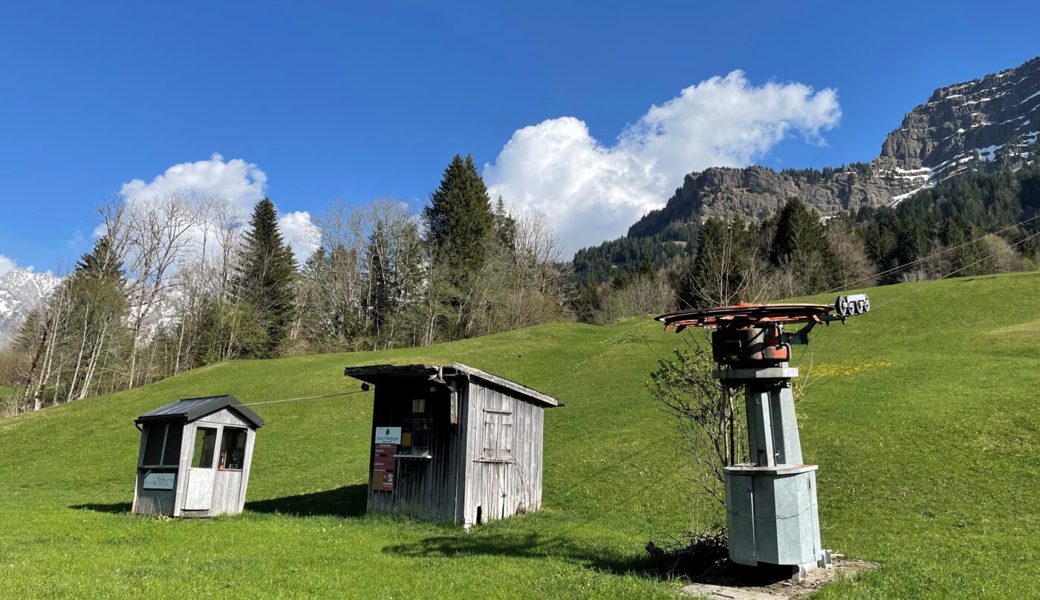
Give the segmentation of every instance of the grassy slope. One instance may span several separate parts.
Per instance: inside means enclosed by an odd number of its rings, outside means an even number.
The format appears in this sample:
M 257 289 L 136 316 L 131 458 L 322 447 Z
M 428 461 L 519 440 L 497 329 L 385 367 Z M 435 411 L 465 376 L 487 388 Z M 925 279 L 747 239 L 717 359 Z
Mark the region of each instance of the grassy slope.
M 669 424 L 647 395 L 643 384 L 656 361 L 680 341 L 645 318 L 608 327 L 556 324 L 425 349 L 238 362 L 205 368 L 148 387 L 0 422 L 0 597 L 157 595 L 370 597 L 375 598 L 670 597 L 678 585 L 644 578 L 639 571 L 644 541 L 681 533 L 707 505 L 690 497 L 689 470 L 676 450 Z M 883 562 L 884 569 L 822 592 L 829 597 L 1028 596 L 1040 561 L 1039 412 L 1034 398 L 1039 385 L 1040 273 L 886 287 L 871 292 L 876 310 L 842 328 L 821 329 L 809 352 L 797 350 L 809 387 L 799 408 L 806 459 L 820 464 L 819 487 L 824 545 L 847 555 Z M 129 517 L 138 435 L 131 422 L 141 412 L 179 397 L 230 392 L 247 402 L 341 391 L 356 385 L 340 375 L 343 365 L 383 362 L 463 362 L 513 378 L 558 397 L 568 406 L 547 413 L 544 512 L 478 528 L 473 534 L 412 520 L 362 514 L 370 429 L 370 394 L 256 407 L 269 424 L 259 434 L 246 515 L 205 521 Z

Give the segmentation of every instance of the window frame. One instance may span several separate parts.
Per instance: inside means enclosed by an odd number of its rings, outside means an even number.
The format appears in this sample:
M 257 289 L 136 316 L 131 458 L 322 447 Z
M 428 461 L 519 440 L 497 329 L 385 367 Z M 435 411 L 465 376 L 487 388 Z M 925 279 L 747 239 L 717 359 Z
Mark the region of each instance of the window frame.
M 216 463 L 218 470 L 232 472 L 239 472 L 243 471 L 246 463 L 246 455 L 248 444 L 248 437 L 249 429 L 244 427 L 226 426 L 223 429 L 220 444 L 220 451 Z M 240 434 L 242 441 L 242 457 L 237 468 L 227 467 L 229 450 L 233 451 L 237 448 L 229 448 L 228 444 L 230 440 L 237 439 Z
M 491 463 L 515 463 L 512 444 L 507 442 L 512 442 L 513 410 L 483 408 L 484 430 L 481 438 L 482 446 L 478 462 Z M 494 447 L 487 446 L 486 444 L 493 441 Z M 488 439 L 493 436 L 493 440 Z
M 142 468 L 159 469 L 177 469 L 180 465 L 181 451 L 183 444 L 184 424 L 173 422 L 147 423 L 143 429 L 144 439 L 144 447 L 140 459 Z M 162 438 L 159 449 L 158 463 L 147 462 L 149 446 L 152 442 L 152 436 L 161 431 Z M 171 452 L 170 444 L 172 440 L 170 433 L 170 427 L 176 427 L 179 431 L 177 447 L 173 449 L 172 456 L 168 456 Z
M 192 448 L 192 457 L 188 468 L 201 469 L 213 469 L 217 461 L 217 440 L 219 436 L 219 428 L 210 426 L 195 426 L 195 436 Z M 196 458 L 202 458 L 196 454 L 200 454 L 198 444 L 200 443 L 199 434 L 202 431 L 202 452 L 205 452 L 207 435 L 211 434 L 212 444 L 210 448 L 208 466 L 196 465 Z

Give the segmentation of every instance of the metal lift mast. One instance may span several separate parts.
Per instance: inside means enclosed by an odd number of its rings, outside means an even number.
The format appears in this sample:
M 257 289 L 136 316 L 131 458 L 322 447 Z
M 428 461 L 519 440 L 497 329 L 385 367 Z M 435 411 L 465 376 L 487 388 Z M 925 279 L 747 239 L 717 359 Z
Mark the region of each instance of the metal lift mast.
M 720 368 L 713 373 L 726 387 L 744 387 L 750 462 L 725 467 L 725 492 L 730 559 L 739 564 L 790 566 L 799 578 L 813 568 L 831 566 L 830 552 L 821 546 L 816 487 L 816 465 L 803 464 L 791 385 L 799 370 L 789 366 L 792 344 L 808 344 L 810 331 L 816 324 L 840 321 L 870 311 L 869 298 L 864 294 L 837 297 L 834 306 L 817 304 L 742 304 L 705 310 L 684 311 L 658 316 L 657 320 L 679 332 L 688 327 L 713 328 L 711 339 L 714 359 Z M 797 332 L 784 332 L 784 325 L 804 324 Z

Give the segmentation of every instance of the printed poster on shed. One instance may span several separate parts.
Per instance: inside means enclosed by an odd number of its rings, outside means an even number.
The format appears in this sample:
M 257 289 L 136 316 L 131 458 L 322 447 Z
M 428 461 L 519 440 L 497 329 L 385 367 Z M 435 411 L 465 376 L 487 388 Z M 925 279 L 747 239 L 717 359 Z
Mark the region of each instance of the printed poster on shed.
M 393 491 L 394 487 L 394 475 L 396 464 L 396 460 L 395 456 L 397 448 L 397 443 L 376 443 L 374 447 L 373 472 L 372 484 L 373 490 L 380 491 Z M 401 428 L 397 428 L 399 433 Z

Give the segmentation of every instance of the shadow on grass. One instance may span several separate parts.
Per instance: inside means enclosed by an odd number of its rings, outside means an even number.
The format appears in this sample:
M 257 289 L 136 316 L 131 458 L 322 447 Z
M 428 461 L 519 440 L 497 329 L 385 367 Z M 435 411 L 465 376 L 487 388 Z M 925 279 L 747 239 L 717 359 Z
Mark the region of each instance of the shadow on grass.
M 383 548 L 384 553 L 402 556 L 427 558 L 432 557 L 486 556 L 522 558 L 535 558 L 556 557 L 577 563 L 593 569 L 619 575 L 631 574 L 652 578 L 658 578 L 647 554 L 627 555 L 604 548 L 584 544 L 575 540 L 532 533 L 523 534 L 493 533 L 477 531 L 468 534 L 460 532 L 459 536 L 439 536 L 427 538 L 415 543 L 388 546 Z
M 367 484 L 357 484 L 323 491 L 258 501 L 246 502 L 245 509 L 252 512 L 271 513 L 300 516 L 323 516 L 356 517 L 364 515 L 366 508 Z
M 324 516 L 357 517 L 365 514 L 367 487 L 364 483 L 317 492 L 258 501 L 246 502 L 245 510 L 262 513 L 274 513 L 299 516 Z M 80 510 L 87 510 L 112 514 L 129 514 L 132 508 L 131 502 L 121 502 L 108 504 L 96 503 L 88 503 L 73 505 L 69 508 Z
M 113 514 L 129 514 L 132 508 L 132 503 L 128 502 L 121 502 L 117 503 L 104 504 L 100 503 L 88 503 L 69 506 L 70 508 L 78 510 L 88 510 L 98 512 Z
M 521 558 L 557 557 L 597 571 L 618 575 L 629 575 L 658 580 L 672 580 L 678 578 L 693 582 L 752 588 L 765 588 L 782 584 L 793 576 L 790 567 L 747 567 L 733 563 L 726 559 L 709 568 L 701 565 L 695 567 L 695 572 L 690 572 L 688 565 L 652 557 L 648 553 L 628 554 L 597 545 L 595 541 L 582 541 L 556 536 L 541 535 L 537 533 L 516 534 L 482 531 L 478 530 L 468 534 L 462 533 L 456 536 L 439 536 L 426 538 L 415 543 L 387 546 L 382 549 L 385 554 L 421 558 L 483 556 Z

